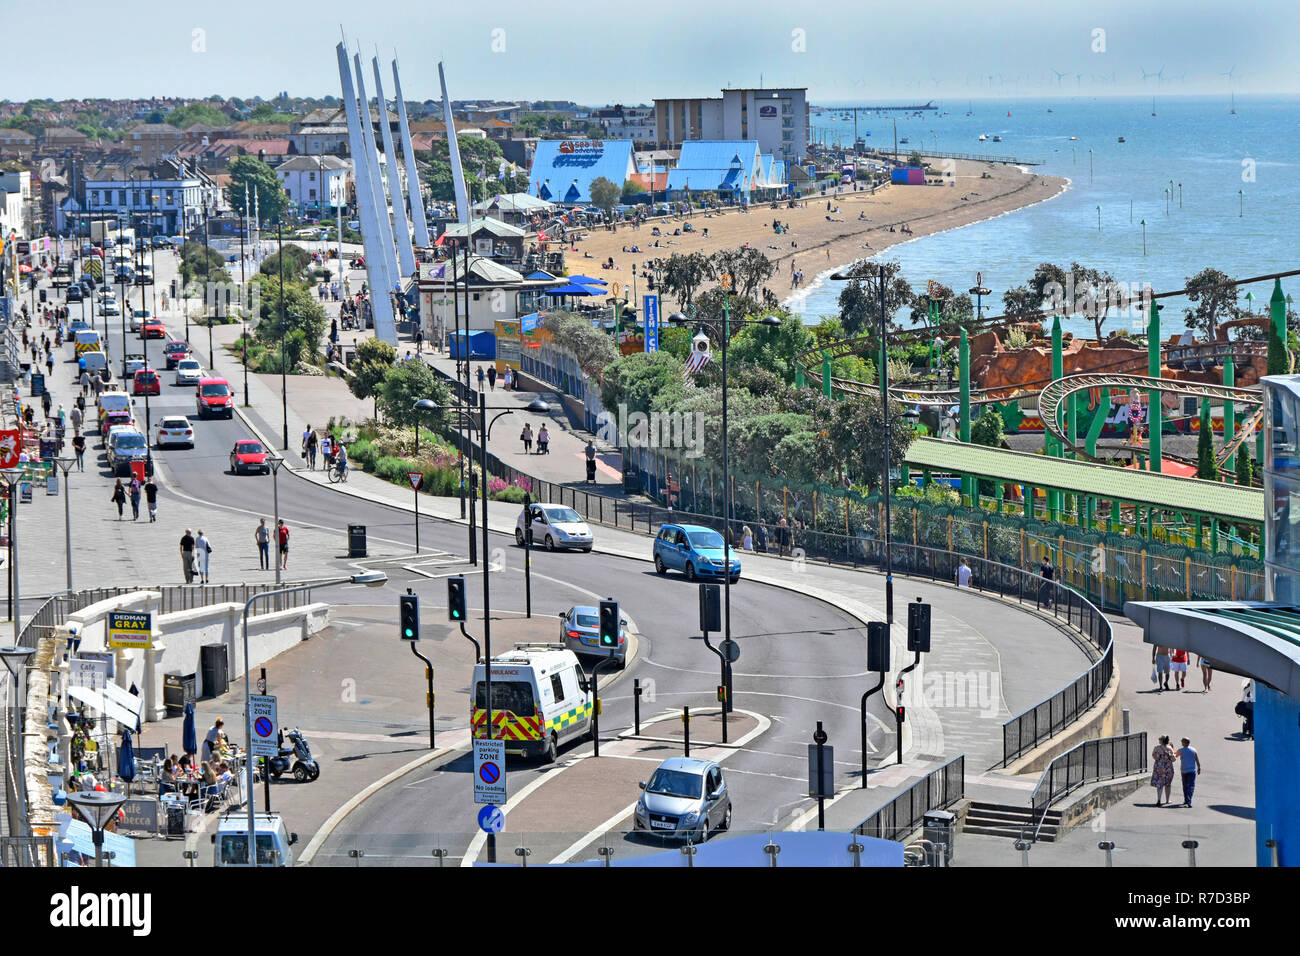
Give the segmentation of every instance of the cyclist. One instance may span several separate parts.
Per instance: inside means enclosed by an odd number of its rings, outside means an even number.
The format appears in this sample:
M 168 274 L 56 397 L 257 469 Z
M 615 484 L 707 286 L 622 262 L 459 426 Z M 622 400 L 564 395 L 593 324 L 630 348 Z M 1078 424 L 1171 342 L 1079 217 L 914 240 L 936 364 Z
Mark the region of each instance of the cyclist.
M 347 481 L 349 464 L 346 448 L 340 441 L 336 445 L 336 461 L 340 476 L 340 481 Z

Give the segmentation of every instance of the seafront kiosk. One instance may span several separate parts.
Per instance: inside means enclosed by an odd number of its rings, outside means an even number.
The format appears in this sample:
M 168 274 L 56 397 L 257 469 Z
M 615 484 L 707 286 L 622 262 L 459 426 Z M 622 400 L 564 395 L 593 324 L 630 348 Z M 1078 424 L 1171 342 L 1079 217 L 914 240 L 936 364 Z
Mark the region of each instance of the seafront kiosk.
M 1184 649 L 1212 658 L 1216 669 L 1254 679 L 1254 726 L 1257 865 L 1300 866 L 1300 815 L 1295 808 L 1295 796 L 1300 790 L 1300 375 L 1263 377 L 1265 445 L 1264 460 L 1266 602 L 1128 602 L 1124 614 L 1144 629 L 1144 641 Z

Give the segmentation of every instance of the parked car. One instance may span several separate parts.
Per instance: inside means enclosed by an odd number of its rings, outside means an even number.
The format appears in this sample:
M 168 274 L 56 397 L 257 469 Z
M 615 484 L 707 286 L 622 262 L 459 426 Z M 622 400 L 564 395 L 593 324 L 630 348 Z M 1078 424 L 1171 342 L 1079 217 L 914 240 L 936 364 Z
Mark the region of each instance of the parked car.
M 270 473 L 270 465 L 268 461 L 269 453 L 265 446 L 258 440 L 239 440 L 234 446 L 230 454 L 230 472 L 237 475 L 248 473 Z
M 742 568 L 740 560 L 733 555 L 729 559 L 730 567 L 724 571 L 724 542 L 720 533 L 704 526 L 694 525 L 663 525 L 652 546 L 655 569 L 661 576 L 671 569 L 684 572 L 689 581 L 699 578 L 721 578 L 729 571 L 732 584 L 739 580 Z
M 561 549 L 579 548 L 587 553 L 591 551 L 594 539 L 590 528 L 577 512 L 565 506 L 550 504 L 533 504 L 531 508 L 531 526 L 534 546 L 543 546 L 549 551 Z M 525 513 L 521 511 L 516 524 L 515 536 L 517 544 L 522 546 L 525 541 Z
M 176 368 L 175 384 L 179 386 L 186 385 L 197 386 L 203 377 L 203 371 L 199 362 L 191 358 L 184 358 L 177 363 Z
M 194 434 L 192 425 L 186 416 L 166 416 L 159 423 L 157 430 L 156 444 L 159 448 L 171 445 L 183 445 L 194 448 Z
M 147 442 L 144 435 L 133 427 L 113 429 L 109 435 L 107 445 L 107 460 L 110 468 L 114 475 L 125 475 L 130 473 L 131 462 L 138 460 L 146 460 L 148 456 Z
M 599 608 L 592 606 L 574 606 L 564 612 L 560 612 L 560 641 L 570 650 L 577 654 L 613 658 L 620 669 L 625 666 L 628 643 L 626 633 L 627 618 L 620 618 L 618 647 L 611 649 L 601 648 L 599 638 Z
M 664 837 L 691 839 L 695 842 L 705 842 L 713 831 L 730 829 L 733 812 L 729 791 L 720 766 L 715 762 L 693 758 L 671 758 L 661 763 L 649 780 L 639 784 L 643 792 L 637 802 L 634 812 L 635 830 Z

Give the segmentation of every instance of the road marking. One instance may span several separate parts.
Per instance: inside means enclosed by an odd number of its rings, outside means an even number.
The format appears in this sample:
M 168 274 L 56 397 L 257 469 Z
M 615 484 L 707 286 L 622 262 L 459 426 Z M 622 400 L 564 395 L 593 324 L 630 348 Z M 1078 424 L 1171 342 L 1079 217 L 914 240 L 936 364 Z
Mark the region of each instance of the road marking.
M 741 677 L 761 679 L 804 680 L 854 679 L 872 675 L 876 673 L 867 671 L 830 675 L 759 674 L 733 671 L 733 677 Z M 699 670 L 663 664 L 648 658 L 643 658 L 643 662 L 660 668 L 682 672 L 709 675 L 717 672 L 710 670 Z

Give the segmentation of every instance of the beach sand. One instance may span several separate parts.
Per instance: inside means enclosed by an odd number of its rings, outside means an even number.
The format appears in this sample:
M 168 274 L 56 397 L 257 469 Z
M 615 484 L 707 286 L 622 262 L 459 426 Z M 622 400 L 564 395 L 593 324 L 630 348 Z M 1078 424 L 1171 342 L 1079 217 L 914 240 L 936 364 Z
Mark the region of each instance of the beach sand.
M 681 224 L 681 219 L 656 220 L 635 230 L 624 224 L 615 232 L 595 231 L 567 251 L 566 264 L 570 274 L 586 274 L 627 285 L 648 259 L 666 258 L 674 253 L 711 252 L 750 244 L 766 254 L 777 267 L 766 286 L 783 301 L 793 292 L 791 267 L 804 271 L 802 289 L 806 289 L 819 273 L 874 254 L 897 243 L 991 218 L 1056 196 L 1069 186 L 1067 179 L 1041 175 L 1017 166 L 970 161 L 955 161 L 955 186 L 885 186 L 872 193 L 843 191 L 806 199 L 806 208 L 788 209 L 782 202 L 775 211 L 767 204 L 755 204 L 747 215 L 734 210 L 708 215 L 697 211 L 689 218 L 697 232 L 659 238 L 660 246 L 654 247 L 653 224 L 670 233 Z M 791 231 L 777 236 L 772 229 L 773 218 L 789 224 Z M 616 267 L 606 271 L 599 265 L 612 256 Z M 897 230 L 906 223 L 913 233 L 888 232 L 891 225 Z M 637 280 L 637 292 L 648 292 L 644 278 Z M 634 244 L 641 248 L 640 254 L 622 251 Z M 827 199 L 840 213 L 827 212 Z M 828 214 L 845 221 L 827 221 Z M 858 220 L 859 212 L 865 213 L 867 221 Z M 710 234 L 705 239 L 701 231 L 707 227 Z

